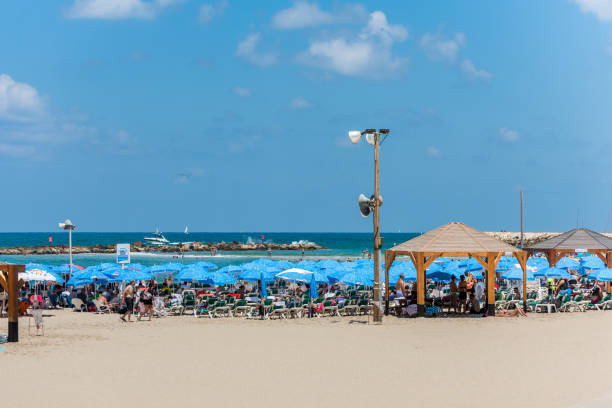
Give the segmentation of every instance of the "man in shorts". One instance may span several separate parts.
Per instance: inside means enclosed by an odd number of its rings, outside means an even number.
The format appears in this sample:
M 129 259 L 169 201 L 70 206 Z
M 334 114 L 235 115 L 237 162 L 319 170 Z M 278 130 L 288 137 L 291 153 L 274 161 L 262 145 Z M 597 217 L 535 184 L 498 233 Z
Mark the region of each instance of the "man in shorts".
M 467 293 L 467 283 L 464 275 L 460 275 L 460 280 L 458 286 L 458 293 L 459 309 L 459 313 L 462 313 L 467 314 L 468 310 Z
M 126 307 L 125 311 L 120 317 L 121 320 L 126 321 L 125 317 L 127 314 L 127 321 L 131 321 L 131 316 L 133 311 L 134 301 L 134 282 L 135 281 L 131 280 L 124 290 L 122 294 L 122 302 Z

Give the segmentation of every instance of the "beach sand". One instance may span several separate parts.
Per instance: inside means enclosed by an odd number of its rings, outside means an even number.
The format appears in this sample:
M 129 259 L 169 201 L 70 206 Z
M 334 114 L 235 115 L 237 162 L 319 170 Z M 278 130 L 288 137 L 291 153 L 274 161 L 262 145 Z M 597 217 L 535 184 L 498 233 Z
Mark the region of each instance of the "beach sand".
M 0 354 L 0 399 L 5 407 L 189 407 L 204 406 L 239 407 L 376 407 L 380 406 L 463 407 L 576 407 L 595 408 L 612 406 L 611 368 L 612 357 L 606 345 L 612 344 L 612 311 L 530 316 L 526 318 L 468 318 L 408 319 L 386 318 L 382 326 L 367 324 L 367 317 L 347 317 L 270 321 L 252 321 L 241 318 L 208 320 L 191 316 L 173 317 L 123 324 L 116 315 L 98 315 L 65 311 L 49 311 L 45 317 L 46 333 L 42 338 L 27 335 L 27 317 L 20 320 L 20 344 L 2 344 L 5 348 Z M 6 332 L 7 319 L 0 319 L 0 332 Z

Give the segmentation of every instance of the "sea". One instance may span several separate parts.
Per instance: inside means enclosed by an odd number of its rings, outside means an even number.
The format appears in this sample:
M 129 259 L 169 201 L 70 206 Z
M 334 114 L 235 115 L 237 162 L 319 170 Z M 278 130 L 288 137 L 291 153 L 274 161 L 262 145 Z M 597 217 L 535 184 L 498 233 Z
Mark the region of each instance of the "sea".
M 346 260 L 361 257 L 364 250 L 372 252 L 373 242 L 373 233 L 296 233 L 262 232 L 252 233 L 230 232 L 223 233 L 201 232 L 193 232 L 186 234 L 179 232 L 170 232 L 163 235 L 172 242 L 186 242 L 195 241 L 207 243 L 232 242 L 249 243 L 256 242 L 279 243 L 310 242 L 318 244 L 328 249 L 305 252 L 304 258 L 313 260 L 328 259 Z M 269 256 L 265 251 L 219 251 L 213 256 L 208 252 L 187 252 L 182 255 L 175 253 L 131 253 L 131 263 L 140 263 L 146 266 L 171 262 L 177 262 L 187 264 L 204 260 L 215 263 L 220 267 L 248 262 L 255 259 Z M 55 245 L 68 245 L 68 233 L 63 231 L 51 233 L 39 232 L 17 233 L 0 233 L 0 247 Z M 152 234 L 143 232 L 116 233 L 108 232 L 80 232 L 74 231 L 72 235 L 73 245 L 84 245 L 84 246 L 142 242 L 144 237 Z M 39 263 L 51 265 L 58 265 L 68 263 L 68 253 L 56 255 L 0 256 L 0 261 L 12 263 Z M 114 262 L 116 254 L 73 254 L 73 264 L 85 267 L 106 262 Z M 418 236 L 420 233 L 383 233 L 383 250 Z M 302 258 L 300 251 L 280 251 L 272 251 L 271 258 L 294 261 Z

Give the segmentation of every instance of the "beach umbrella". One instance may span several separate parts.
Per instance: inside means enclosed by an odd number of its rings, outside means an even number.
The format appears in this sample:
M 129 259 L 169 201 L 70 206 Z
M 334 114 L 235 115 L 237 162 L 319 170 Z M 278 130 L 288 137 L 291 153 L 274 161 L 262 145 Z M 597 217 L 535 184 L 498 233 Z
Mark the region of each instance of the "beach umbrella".
M 311 299 L 317 298 L 318 296 L 317 284 L 315 280 L 314 273 L 311 277 L 311 279 L 309 287 L 309 294 Z
M 555 266 L 560 269 L 578 270 L 580 265 L 580 263 L 576 260 L 572 258 L 568 257 L 563 257 L 557 262 Z
M 294 264 L 288 261 L 284 260 L 278 260 L 273 266 L 282 270 L 284 270 L 292 268 L 295 266 Z
M 281 271 L 279 268 L 266 266 L 261 264 L 259 265 L 252 265 L 243 272 L 238 275 L 238 279 L 246 281 L 256 281 L 261 279 L 261 275 L 266 281 L 271 281 L 275 280 L 275 275 Z
M 18 273 L 18 279 L 27 282 L 33 281 L 38 282 L 59 282 L 64 280 L 58 277 L 45 270 L 37 269 L 31 269 L 24 272 Z
M 436 281 L 449 282 L 451 279 L 451 275 L 441 270 L 438 270 L 430 273 L 428 272 L 427 274 L 427 278 Z
M 513 268 L 502 275 L 502 279 L 513 281 L 522 281 L 523 279 L 523 270 L 520 268 Z M 532 281 L 535 280 L 534 273 L 528 270 L 527 269 L 526 276 L 528 281 Z
M 534 268 L 542 269 L 547 268 L 549 267 L 549 263 L 547 259 L 542 257 L 532 257 L 527 259 L 527 266 L 536 267 Z
M 276 277 L 284 280 L 300 282 L 304 283 L 308 283 L 314 278 L 317 283 L 325 283 L 329 282 L 328 276 L 325 272 L 321 271 L 317 271 L 313 272 L 297 268 L 292 268 L 283 271 L 277 274 Z
M 467 258 L 459 263 L 459 266 L 465 269 L 465 271 L 470 272 L 479 271 L 484 269 L 482 266 L 476 259 L 472 258 Z
M 299 262 L 297 262 L 294 266 L 294 267 L 306 270 L 314 270 L 316 267 L 316 263 L 313 261 L 307 260 L 303 260 Z
M 502 256 L 496 268 L 496 272 L 501 272 L 509 270 L 514 268 L 518 265 L 518 259 L 517 261 L 515 257 L 512 257 Z
M 373 286 L 373 273 L 371 269 L 367 268 L 357 268 L 347 271 L 346 271 L 336 279 L 350 286 L 354 285 L 358 285 Z
M 56 266 L 52 268 L 52 271 L 57 274 L 65 275 L 70 274 L 70 264 L 61 264 L 63 265 Z M 72 273 L 73 273 L 84 270 L 84 268 L 83 267 L 78 265 L 72 264 Z
M 327 260 L 322 260 L 318 262 L 317 261 L 316 267 L 320 269 L 334 269 L 340 266 L 340 264 L 337 260 L 325 259 Z
M 580 272 L 584 274 L 588 270 L 604 269 L 606 266 L 604 262 L 599 257 L 595 256 L 589 256 L 580 259 Z
M 565 271 L 559 268 L 544 268 L 546 269 L 538 270 L 535 274 L 534 272 L 534 276 L 538 277 L 542 277 L 543 276 L 549 278 L 553 278 L 557 279 L 564 278 L 569 278 L 572 276 Z
M 244 270 L 242 267 L 235 265 L 229 265 L 219 269 L 218 272 L 222 272 L 227 273 L 232 275 L 236 275 L 240 273 Z
M 198 277 L 200 278 L 196 280 L 200 283 L 206 283 L 211 284 L 216 286 L 223 285 L 229 285 L 233 284 L 237 282 L 236 278 L 226 273 L 219 271 L 206 271 L 205 275 Z
M 596 279 L 599 281 L 611 282 L 612 280 L 612 269 L 604 268 L 606 269 L 599 269 L 598 271 L 598 275 Z
M 266 298 L 267 296 L 266 281 L 264 278 L 264 276 L 262 272 L 260 275 L 261 292 L 261 296 L 262 298 Z
M 218 268 L 216 264 L 210 262 L 204 261 L 200 261 L 193 264 L 191 265 L 201 267 L 212 270 Z

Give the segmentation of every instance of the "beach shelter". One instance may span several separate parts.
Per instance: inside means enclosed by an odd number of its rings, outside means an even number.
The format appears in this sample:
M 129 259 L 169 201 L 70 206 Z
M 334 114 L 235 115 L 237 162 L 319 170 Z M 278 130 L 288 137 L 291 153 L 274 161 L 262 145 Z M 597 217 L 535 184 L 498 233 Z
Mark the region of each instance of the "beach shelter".
M 395 246 L 385 251 L 385 258 L 386 304 L 385 313 L 388 314 L 389 294 L 389 269 L 397 256 L 409 256 L 414 264 L 417 274 L 417 313 L 421 316 L 425 315 L 426 270 L 437 258 L 445 256 L 450 257 L 468 257 L 473 258 L 480 263 L 486 271 L 487 305 L 489 315 L 495 315 L 495 270 L 500 259 L 503 255 L 516 257 L 523 271 L 523 294 L 527 293 L 526 285 L 527 281 L 526 253 L 487 234 L 460 222 L 451 222 L 403 243 Z
M 550 265 L 556 265 L 560 258 L 568 254 L 586 252 L 591 253 L 598 257 L 605 263 L 608 268 L 612 268 L 612 238 L 585 228 L 576 228 L 531 246 L 525 249 L 531 254 L 537 252 L 544 253 Z

